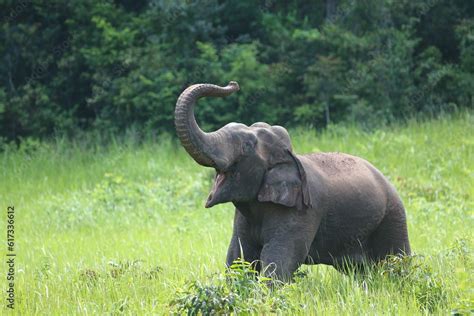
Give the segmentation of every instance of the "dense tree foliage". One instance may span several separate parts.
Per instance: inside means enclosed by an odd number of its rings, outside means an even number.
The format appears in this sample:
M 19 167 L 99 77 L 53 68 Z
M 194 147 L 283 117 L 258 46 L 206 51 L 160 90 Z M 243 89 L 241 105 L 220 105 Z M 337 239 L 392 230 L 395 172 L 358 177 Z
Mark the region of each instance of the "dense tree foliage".
M 436 114 L 462 107 L 473 107 L 474 79 L 474 0 L 369 0 L 283 1 L 269 0 L 261 2 L 236 0 L 226 1 L 204 0 L 199 1 L 65 0 L 0 0 L 1 23 L 0 106 L 0 136 L 9 139 L 30 136 L 46 136 L 58 131 L 72 133 L 77 130 L 90 129 L 113 133 L 132 128 L 139 131 L 156 133 L 173 130 L 173 112 L 177 96 L 188 84 L 208 82 L 224 85 L 231 80 L 239 81 L 242 90 L 231 98 L 202 101 L 197 112 L 201 125 L 210 130 L 231 121 L 251 122 L 264 121 L 288 126 L 302 124 L 320 127 L 332 122 L 348 120 L 367 126 L 386 123 L 419 113 Z

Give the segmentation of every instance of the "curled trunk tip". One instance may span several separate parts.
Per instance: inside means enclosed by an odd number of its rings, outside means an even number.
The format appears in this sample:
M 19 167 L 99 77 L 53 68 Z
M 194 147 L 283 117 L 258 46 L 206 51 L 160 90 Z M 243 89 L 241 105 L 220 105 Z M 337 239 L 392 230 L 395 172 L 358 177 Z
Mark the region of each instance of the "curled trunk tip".
M 219 163 L 215 163 L 225 157 L 216 157 L 219 138 L 216 132 L 206 133 L 201 130 L 196 121 L 194 115 L 194 107 L 196 100 L 202 97 L 225 97 L 241 89 L 236 81 L 230 81 L 227 86 L 223 87 L 211 84 L 196 84 L 189 87 L 183 91 L 178 99 L 175 110 L 175 125 L 178 138 L 185 149 L 195 161 L 204 166 L 217 168 Z

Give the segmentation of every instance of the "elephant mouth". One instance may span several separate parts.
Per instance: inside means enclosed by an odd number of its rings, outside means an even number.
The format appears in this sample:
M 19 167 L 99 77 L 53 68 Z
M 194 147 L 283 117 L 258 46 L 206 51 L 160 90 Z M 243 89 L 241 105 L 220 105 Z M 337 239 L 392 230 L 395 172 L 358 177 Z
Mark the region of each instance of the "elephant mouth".
M 215 205 L 223 202 L 222 199 L 222 190 L 221 190 L 226 179 L 226 177 L 225 173 L 221 172 L 219 172 L 216 177 L 214 182 L 213 187 L 208 197 L 205 207 L 209 208 Z

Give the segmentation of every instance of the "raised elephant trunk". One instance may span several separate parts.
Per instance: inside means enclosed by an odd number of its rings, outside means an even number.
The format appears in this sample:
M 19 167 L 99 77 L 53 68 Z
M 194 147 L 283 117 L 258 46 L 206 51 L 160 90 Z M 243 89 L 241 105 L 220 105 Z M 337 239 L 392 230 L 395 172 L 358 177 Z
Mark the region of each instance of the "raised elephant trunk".
M 202 131 L 195 120 L 194 113 L 194 105 L 197 99 L 204 97 L 225 97 L 240 89 L 237 82 L 231 81 L 226 87 L 222 87 L 211 84 L 198 84 L 188 87 L 178 98 L 175 110 L 175 125 L 178 137 L 181 143 L 185 149 L 194 160 L 201 165 L 209 167 L 219 168 L 219 161 L 224 157 L 219 157 L 218 152 L 218 146 L 222 136 L 217 132 L 213 132 L 207 133 Z

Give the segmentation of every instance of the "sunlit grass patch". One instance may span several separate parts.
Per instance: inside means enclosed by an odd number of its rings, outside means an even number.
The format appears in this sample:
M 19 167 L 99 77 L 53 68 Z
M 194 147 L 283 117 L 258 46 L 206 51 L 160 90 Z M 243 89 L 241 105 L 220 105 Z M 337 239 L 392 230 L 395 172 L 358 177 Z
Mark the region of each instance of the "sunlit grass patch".
M 272 289 L 250 276 L 235 269 L 234 282 L 229 283 L 224 261 L 232 229 L 233 208 L 229 203 L 205 210 L 204 204 L 212 182 L 213 170 L 197 166 L 177 143 L 166 137 L 153 141 L 135 142 L 118 141 L 105 145 L 86 141 L 58 139 L 48 142 L 28 141 L 19 149 L 7 146 L 0 155 L 1 170 L 0 195 L 4 204 L 15 205 L 17 254 L 16 311 L 20 315 L 42 314 L 167 314 L 174 310 L 184 312 L 206 302 L 207 307 L 215 299 L 225 305 L 228 311 L 255 313 L 354 315 L 359 314 L 432 314 L 469 313 L 473 310 L 473 241 L 474 115 L 466 113 L 453 117 L 423 122 L 413 121 L 405 125 L 372 132 L 362 131 L 350 126 L 334 126 L 323 132 L 296 130 L 290 131 L 296 152 L 339 151 L 361 156 L 374 164 L 392 181 L 399 192 L 407 210 L 409 234 L 414 258 L 390 258 L 364 275 L 345 275 L 328 266 L 303 266 L 298 272 L 294 282 Z

